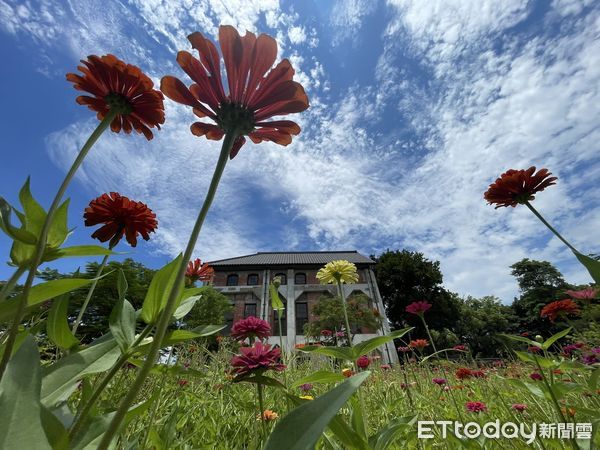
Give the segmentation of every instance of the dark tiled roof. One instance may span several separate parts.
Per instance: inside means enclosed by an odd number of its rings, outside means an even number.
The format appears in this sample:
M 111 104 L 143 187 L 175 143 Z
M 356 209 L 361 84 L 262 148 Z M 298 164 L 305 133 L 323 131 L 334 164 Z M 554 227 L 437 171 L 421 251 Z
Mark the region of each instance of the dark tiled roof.
M 225 259 L 209 262 L 211 266 L 238 266 L 257 265 L 261 266 L 278 265 L 322 265 L 335 260 L 345 260 L 357 264 L 376 264 L 370 258 L 355 251 L 310 251 L 308 252 L 259 252 L 255 254 Z

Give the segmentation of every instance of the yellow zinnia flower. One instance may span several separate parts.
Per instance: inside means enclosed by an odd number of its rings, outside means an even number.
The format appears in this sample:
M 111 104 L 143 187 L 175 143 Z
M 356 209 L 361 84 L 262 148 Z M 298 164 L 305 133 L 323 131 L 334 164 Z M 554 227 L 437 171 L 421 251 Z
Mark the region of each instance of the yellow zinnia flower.
M 318 272 L 316 276 L 322 284 L 338 283 L 338 282 L 350 284 L 356 283 L 359 279 L 356 266 L 348 261 L 344 260 L 338 260 L 336 261 L 332 261 L 328 263 L 322 268 Z
M 314 399 L 313 396 L 307 395 L 303 396 L 300 396 L 299 398 L 307 400 L 312 400 Z

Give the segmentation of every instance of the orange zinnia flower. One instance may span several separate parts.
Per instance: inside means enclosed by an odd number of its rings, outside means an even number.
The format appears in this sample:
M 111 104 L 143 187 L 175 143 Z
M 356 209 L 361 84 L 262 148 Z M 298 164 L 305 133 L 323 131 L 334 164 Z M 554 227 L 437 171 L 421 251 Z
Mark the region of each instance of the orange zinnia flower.
M 495 182 L 490 185 L 488 190 L 484 194 L 484 198 L 490 204 L 497 204 L 496 208 L 510 206 L 514 207 L 518 204 L 523 204 L 534 199 L 534 194 L 543 190 L 548 186 L 556 184 L 557 177 L 550 177 L 551 173 L 546 169 L 541 169 L 534 175 L 536 168 L 533 166 L 526 170 L 517 170 L 511 169 L 504 173 Z
M 416 349 L 422 350 L 426 347 L 430 345 L 429 344 L 428 340 L 424 339 L 416 339 L 409 342 L 409 347 L 414 348 L 418 348 Z
M 163 96 L 161 92 L 153 88 L 153 81 L 137 67 L 126 63 L 120 60 L 113 55 L 109 54 L 101 57 L 94 55 L 88 56 L 88 60 L 80 60 L 84 65 L 77 68 L 84 76 L 72 73 L 66 75 L 67 80 L 74 84 L 75 89 L 91 93 L 93 97 L 83 95 L 76 98 L 77 103 L 88 106 L 91 110 L 96 111 L 99 120 L 103 120 L 109 110 L 116 108 L 118 113 L 111 123 L 111 130 L 118 133 L 122 130 L 126 133 L 130 133 L 134 128 L 138 133 L 142 133 L 149 141 L 154 137 L 150 129 L 155 126 L 158 130 L 165 119 L 164 112 Z
M 149 240 L 149 233 L 154 232 L 158 224 L 155 214 L 145 203 L 133 201 L 112 191 L 110 195 L 106 193 L 90 202 L 84 213 L 85 226 L 93 226 L 103 223 L 104 225 L 92 234 L 92 238 L 98 238 L 102 243 L 110 240 L 109 247 L 114 248 L 124 235 L 128 243 L 134 248 L 137 244 L 137 234 L 141 234 L 144 240 Z
M 557 318 L 561 316 L 572 315 L 580 315 L 580 310 L 577 304 L 570 299 L 565 299 L 563 300 L 555 301 L 550 303 L 543 307 L 540 314 L 542 318 L 547 317 L 553 323 Z
M 193 261 L 189 261 L 186 272 L 186 275 L 192 283 L 199 280 L 204 282 L 205 281 L 209 281 L 213 278 L 214 274 L 214 269 L 207 263 L 202 264 L 200 259 L 198 258 Z
M 229 94 L 225 94 L 221 78 L 219 54 L 214 44 L 197 31 L 187 37 L 194 48 L 199 52 L 200 61 L 184 50 L 178 53 L 177 62 L 195 83 L 188 88 L 178 79 L 172 76 L 164 76 L 161 81 L 161 89 L 166 96 L 175 101 L 192 107 L 195 115 L 201 118 L 208 117 L 217 123 L 194 122 L 191 127 L 192 134 L 220 141 L 227 132 L 234 132 L 238 134 L 230 153 L 230 158 L 234 158 L 246 141 L 245 134 L 255 143 L 270 141 L 287 146 L 292 140 L 291 136 L 299 134 L 300 128 L 295 122 L 287 120 L 264 121 L 272 116 L 301 112 L 308 108 L 308 99 L 302 86 L 292 79 L 294 71 L 288 59 L 284 59 L 271 70 L 277 55 L 277 43 L 272 37 L 262 34 L 257 37 L 248 31 L 242 38 L 233 26 L 220 26 L 219 31 L 219 41 L 226 70 Z

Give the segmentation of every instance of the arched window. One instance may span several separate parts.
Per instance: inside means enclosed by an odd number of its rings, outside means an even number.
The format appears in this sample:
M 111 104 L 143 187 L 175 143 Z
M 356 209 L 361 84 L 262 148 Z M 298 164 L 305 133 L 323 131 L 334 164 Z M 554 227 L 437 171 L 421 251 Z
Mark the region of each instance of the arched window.
M 296 273 L 295 276 L 295 284 L 299 285 L 302 284 L 306 284 L 306 274 L 304 273 Z
M 279 278 L 280 280 L 280 284 L 282 285 L 286 285 L 287 283 L 287 277 L 285 273 L 278 273 L 272 278 Z
M 305 301 L 296 301 L 295 304 L 296 333 L 296 335 L 304 335 L 304 325 L 308 323 L 308 303 Z M 305 298 L 301 300 L 306 300 Z
M 229 286 L 237 286 L 238 284 L 238 280 L 239 278 L 237 274 L 231 274 L 227 276 L 227 280 L 226 285 Z
M 259 278 L 258 274 L 249 274 L 247 280 L 247 285 L 251 286 L 258 285 L 259 283 Z

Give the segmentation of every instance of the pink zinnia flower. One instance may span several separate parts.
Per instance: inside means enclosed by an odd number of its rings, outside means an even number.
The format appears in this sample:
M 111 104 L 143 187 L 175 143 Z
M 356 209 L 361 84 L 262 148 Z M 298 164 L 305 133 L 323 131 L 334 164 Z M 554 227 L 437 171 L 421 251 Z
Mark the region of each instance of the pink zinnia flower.
M 285 365 L 281 364 L 280 359 L 280 348 L 271 348 L 271 345 L 262 343 L 261 341 L 256 341 L 252 347 L 244 347 L 240 348 L 241 355 L 237 355 L 232 358 L 231 363 L 233 367 L 233 372 L 238 375 L 246 375 L 255 372 L 261 373 L 267 370 L 281 371 L 285 369 Z
M 402 353 L 406 353 L 411 352 L 411 348 L 407 346 L 400 346 L 402 347 L 398 347 L 397 350 Z
M 525 404 L 513 404 L 511 408 L 519 412 L 523 412 L 527 409 L 527 405 Z
M 365 355 L 363 355 L 357 359 L 356 362 L 357 366 L 362 369 L 366 369 L 370 365 L 370 361 L 368 357 Z
M 433 378 L 432 381 L 434 383 L 441 386 L 446 384 L 447 382 L 447 380 L 443 378 Z
M 591 300 L 596 298 L 597 294 L 597 290 L 591 287 L 588 287 L 588 288 L 577 291 L 570 290 L 566 290 L 565 293 L 571 297 L 576 299 L 585 300 Z
M 466 346 L 462 344 L 457 345 L 453 346 L 453 350 L 464 351 L 466 351 Z
M 299 388 L 303 391 L 309 391 L 313 389 L 313 385 L 309 383 L 305 383 L 299 386 Z
M 412 314 L 420 316 L 423 316 L 425 312 L 427 312 L 432 306 L 433 305 L 425 301 L 418 301 L 410 304 L 405 308 L 406 312 Z
M 231 331 L 231 337 L 241 341 L 247 338 L 252 341 L 254 338 L 265 339 L 271 335 L 271 328 L 268 322 L 250 315 L 248 318 L 239 321 L 233 324 Z
M 483 412 L 487 411 L 487 407 L 483 402 L 475 401 L 473 402 L 468 402 L 464 405 L 468 411 L 476 413 Z

